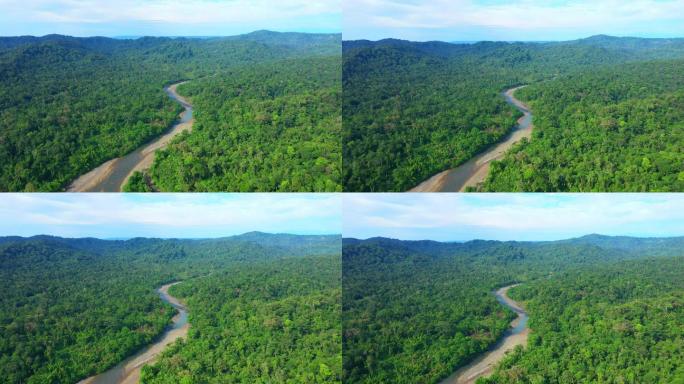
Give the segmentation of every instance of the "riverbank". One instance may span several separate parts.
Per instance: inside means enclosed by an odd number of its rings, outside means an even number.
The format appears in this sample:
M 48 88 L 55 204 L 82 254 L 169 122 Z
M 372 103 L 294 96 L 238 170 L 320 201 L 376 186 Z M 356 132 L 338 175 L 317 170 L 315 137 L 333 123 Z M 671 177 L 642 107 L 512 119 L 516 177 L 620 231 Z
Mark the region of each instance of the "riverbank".
M 478 378 L 491 375 L 496 364 L 502 360 L 506 353 L 512 350 L 519 345 L 526 348 L 529 334 L 529 329 L 527 325 L 528 316 L 524 309 L 507 295 L 509 290 L 520 284 L 516 284 L 500 288 L 496 293 L 497 300 L 503 305 L 517 313 L 518 317 L 511 322 L 511 328 L 505 332 L 503 337 L 494 347 L 474 361 L 458 370 L 440 384 L 471 384 L 476 382 Z
M 165 148 L 173 138 L 185 131 L 190 131 L 194 123 L 192 106 L 187 99 L 177 93 L 177 87 L 187 82 L 185 81 L 170 85 L 164 89 L 168 96 L 182 105 L 185 109 L 180 115 L 180 119 L 165 133 L 148 143 L 125 156 L 110 160 L 78 178 L 67 188 L 67 192 L 121 192 L 133 173 L 137 171 L 144 171 L 150 168 L 154 159 L 154 154 L 157 150 Z
M 82 380 L 77 384 L 137 384 L 139 380 L 142 367 L 146 364 L 153 363 L 162 351 L 170 344 L 181 338 L 186 338 L 189 328 L 187 309 L 179 300 L 168 293 L 169 288 L 174 285 L 181 283 L 179 281 L 161 286 L 157 291 L 163 301 L 172 305 L 178 312 L 172 319 L 173 325 L 166 331 L 162 335 L 160 339 L 122 362 L 104 373 Z
M 522 117 L 518 119 L 516 128 L 511 132 L 500 142 L 492 146 L 485 151 L 458 167 L 443 171 L 431 177 L 409 191 L 410 192 L 463 192 L 469 187 L 475 187 L 486 179 L 492 161 L 501 159 L 512 146 L 524 138 L 530 138 L 533 130 L 532 119 L 532 114 L 528 106 L 514 97 L 514 92 L 526 86 L 519 86 L 508 90 L 504 92 L 505 101 L 523 113 Z

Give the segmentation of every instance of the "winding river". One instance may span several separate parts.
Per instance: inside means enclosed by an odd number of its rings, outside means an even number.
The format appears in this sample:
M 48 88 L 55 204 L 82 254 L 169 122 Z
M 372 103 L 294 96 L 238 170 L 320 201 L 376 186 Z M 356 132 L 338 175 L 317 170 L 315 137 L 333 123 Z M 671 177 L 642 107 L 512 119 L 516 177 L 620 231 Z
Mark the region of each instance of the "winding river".
M 514 97 L 514 92 L 526 86 L 519 86 L 506 90 L 503 94 L 507 103 L 518 109 L 523 115 L 517 122 L 517 127 L 501 141 L 458 167 L 441 172 L 431 177 L 409 191 L 410 192 L 452 192 L 457 191 L 462 192 L 468 187 L 475 187 L 486 179 L 491 161 L 501 159 L 509 148 L 523 138 L 530 138 L 533 128 L 531 111 L 528 106 Z
M 502 338 L 487 352 L 466 366 L 465 365 L 439 384 L 470 384 L 475 383 L 478 378 L 489 376 L 493 371 L 494 366 L 503 359 L 506 353 L 512 350 L 519 345 L 526 346 L 529 334 L 529 329 L 527 325 L 528 320 L 528 316 L 525 310 L 516 302 L 509 298 L 507 294 L 509 290 L 520 284 L 515 284 L 498 289 L 496 293 L 496 298 L 499 303 L 517 313 L 518 317 L 511 322 L 511 328 L 505 332 Z
M 110 160 L 80 177 L 71 183 L 67 189 L 68 192 L 120 192 L 130 176 L 136 171 L 142 171 L 150 168 L 154 159 L 154 152 L 167 146 L 174 137 L 186 130 L 191 130 L 193 123 L 193 109 L 189 101 L 177 93 L 177 87 L 185 82 L 176 83 L 164 88 L 168 96 L 182 105 L 185 109 L 180 115 L 180 119 L 165 133 L 147 144 L 124 156 Z
M 142 366 L 149 363 L 153 362 L 166 346 L 181 338 L 186 338 L 189 327 L 187 309 L 179 300 L 168 293 L 168 289 L 172 286 L 180 283 L 179 281 L 161 286 L 157 291 L 161 299 L 165 302 L 173 306 L 178 312 L 172 319 L 173 324 L 164 332 L 158 340 L 104 373 L 82 380 L 77 384 L 134 384 L 138 383 Z

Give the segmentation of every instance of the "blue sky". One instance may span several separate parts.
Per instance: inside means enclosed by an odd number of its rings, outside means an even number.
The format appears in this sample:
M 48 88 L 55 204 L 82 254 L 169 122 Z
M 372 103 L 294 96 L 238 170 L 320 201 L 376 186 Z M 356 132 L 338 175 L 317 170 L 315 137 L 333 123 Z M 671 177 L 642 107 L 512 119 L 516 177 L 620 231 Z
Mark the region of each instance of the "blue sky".
M 122 36 L 139 35 L 162 36 L 218 36 L 235 35 L 262 29 L 281 31 L 316 32 L 341 32 L 341 0 L 127 0 L 107 1 L 103 0 L 0 0 L 0 36 L 32 35 L 39 36 L 54 33 L 78 36 Z
M 417 41 L 437 40 L 448 41 L 478 41 L 482 40 L 531 41 L 568 40 L 599 34 L 645 37 L 684 37 L 684 0 L 475 0 L 344 0 L 343 36 L 344 40 L 365 39 L 376 40 L 384 38 L 398 38 Z
M 227 236 L 252 231 L 304 234 L 330 234 L 341 233 L 346 237 L 364 238 L 382 236 L 404 239 L 431 239 L 443 241 L 462 241 L 475 239 L 514 240 L 550 240 L 570 238 L 592 233 L 637 236 L 684 236 L 684 194 L 390 194 L 259 194 L 97 194 L 30 194 L 10 193 L 0 195 L 0 236 L 48 234 L 67 237 L 96 237 L 100 238 L 159 237 L 203 238 Z
M 593 233 L 608 235 L 621 235 L 651 237 L 684 236 L 684 194 L 522 194 L 345 194 L 343 198 L 343 236 L 361 238 L 380 236 L 411 240 L 430 239 L 442 241 L 462 241 L 476 239 L 507 240 L 554 240 L 571 238 Z
M 341 196 L 336 194 L 283 194 L 279 193 L 219 194 L 204 193 L 194 194 L 106 194 L 102 193 L 82 194 L 59 193 L 45 194 L 10 194 L 0 194 L 0 236 L 14 235 L 25 236 L 44 234 L 67 237 L 88 237 L 111 238 L 148 237 L 210 238 L 233 235 L 251 231 L 300 234 L 341 234 Z

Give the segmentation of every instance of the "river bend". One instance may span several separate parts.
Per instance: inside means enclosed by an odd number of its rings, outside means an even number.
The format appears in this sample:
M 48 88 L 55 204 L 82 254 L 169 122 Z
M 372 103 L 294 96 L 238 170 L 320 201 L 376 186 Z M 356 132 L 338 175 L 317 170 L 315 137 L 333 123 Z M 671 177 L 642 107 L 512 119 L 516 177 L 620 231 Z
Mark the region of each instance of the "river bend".
M 439 384 L 471 384 L 476 382 L 478 378 L 490 376 L 495 366 L 503 359 L 506 353 L 512 350 L 519 345 L 526 346 L 529 334 L 529 329 L 527 325 L 528 319 L 528 315 L 521 305 L 508 297 L 508 290 L 520 284 L 515 284 L 501 288 L 495 293 L 497 301 L 505 307 L 514 311 L 518 316 L 511 323 L 511 327 L 507 330 L 499 341 L 488 351 L 469 364 L 461 368 Z
M 163 350 L 170 344 L 180 338 L 186 338 L 189 327 L 187 309 L 179 300 L 168 293 L 168 289 L 172 286 L 180 283 L 179 281 L 161 286 L 157 291 L 161 300 L 173 306 L 179 312 L 172 318 L 172 325 L 163 333 L 159 339 L 146 347 L 134 355 L 129 357 L 114 367 L 105 372 L 98 375 L 90 377 L 79 382 L 78 384 L 137 384 L 139 380 L 142 367 L 146 364 L 152 363 Z
M 154 159 L 155 151 L 166 147 L 174 137 L 187 130 L 191 130 L 194 121 L 193 116 L 193 109 L 188 100 L 177 93 L 177 87 L 185 82 L 176 83 L 164 88 L 168 96 L 183 106 L 184 110 L 180 115 L 179 120 L 165 133 L 125 156 L 110 160 L 87 173 L 82 175 L 70 184 L 66 191 L 71 192 L 120 192 L 132 174 L 137 171 L 143 171 L 150 168 Z
M 524 138 L 530 139 L 533 127 L 531 111 L 527 105 L 514 97 L 514 92 L 526 86 L 520 86 L 506 90 L 503 94 L 507 103 L 513 106 L 524 114 L 518 120 L 515 129 L 511 132 L 501 141 L 491 146 L 486 150 L 458 167 L 443 171 L 431 177 L 409 191 L 410 192 L 463 192 L 468 187 L 475 187 L 484 181 L 488 175 L 490 163 L 494 160 L 500 160 L 513 145 Z

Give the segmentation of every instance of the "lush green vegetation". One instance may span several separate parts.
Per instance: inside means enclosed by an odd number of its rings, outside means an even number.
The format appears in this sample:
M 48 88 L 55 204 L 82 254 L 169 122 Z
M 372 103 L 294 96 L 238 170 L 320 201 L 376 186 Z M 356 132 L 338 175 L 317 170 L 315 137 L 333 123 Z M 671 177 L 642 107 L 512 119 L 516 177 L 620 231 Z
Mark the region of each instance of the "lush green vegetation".
M 671 360 L 661 362 L 649 371 L 650 361 L 675 353 L 681 345 L 666 342 L 680 327 L 671 321 L 676 314 L 664 309 L 641 319 L 643 326 L 662 331 L 652 334 L 652 340 L 632 339 L 641 337 L 634 333 L 623 333 L 622 350 L 614 344 L 601 346 L 600 353 L 586 355 L 594 343 L 613 341 L 610 337 L 597 341 L 592 340 L 593 329 L 585 323 L 589 319 L 610 330 L 621 318 L 617 315 L 601 324 L 604 313 L 622 314 L 632 321 L 644 311 L 684 294 L 678 278 L 681 274 L 681 259 L 670 256 L 682 256 L 683 238 L 659 239 L 612 238 L 593 235 L 573 240 L 553 242 L 511 242 L 477 241 L 462 243 L 413 242 L 378 238 L 363 241 L 346 239 L 343 245 L 343 381 L 353 383 L 436 383 L 486 350 L 503 334 L 514 314 L 497 303 L 492 292 L 498 287 L 517 282 L 525 283 L 512 291 L 512 296 L 527 303 L 532 333 L 529 350 L 517 352 L 516 356 L 497 377 L 527 377 L 529 383 L 597 381 L 598 376 L 590 376 L 596 367 L 604 368 L 601 382 L 620 382 L 621 366 L 615 362 L 635 362 L 632 377 L 648 372 L 658 378 L 675 378 L 673 371 L 666 377 L 663 372 L 668 368 L 681 370 L 683 365 Z M 619 302 L 639 307 L 648 296 L 654 303 L 628 315 Z M 629 352 L 629 361 L 619 351 L 638 345 L 638 349 Z M 563 350 L 568 353 L 562 362 L 552 363 Z M 575 379 L 570 381 L 563 375 L 570 367 Z M 654 350 L 643 356 L 641 350 L 655 344 Z M 580 329 L 577 339 L 568 332 Z M 539 375 L 536 369 L 543 365 L 547 366 Z M 595 288 L 586 288 L 599 280 Z M 578 345 L 568 346 L 576 340 Z
M 397 244 L 385 244 L 381 241 L 358 244 L 345 244 L 343 251 L 343 300 L 344 382 L 357 383 L 424 383 L 435 382 L 484 351 L 503 333 L 514 316 L 497 303 L 491 291 L 499 282 L 500 275 L 485 270 L 475 275 L 465 265 L 434 257 L 426 253 L 413 252 Z
M 517 92 L 518 97 L 527 102 L 534 112 L 534 128 L 532 140 L 516 146 L 503 160 L 492 165 L 484 190 L 516 191 L 684 191 L 683 153 L 681 149 L 684 145 L 684 94 L 681 90 L 684 83 L 683 61 L 676 60 L 625 65 L 565 76 L 556 80 L 532 85 Z
M 152 183 L 151 179 L 148 174 L 139 171 L 135 171 L 130 177 L 127 182 L 124 186 L 123 189 L 124 192 L 156 192 L 158 191 Z
M 493 178 L 483 187 L 488 190 L 682 190 L 680 177 L 670 164 L 681 164 L 679 128 L 682 123 L 677 92 L 669 81 L 681 82 L 681 74 L 675 69 L 682 64 L 671 60 L 684 57 L 684 39 L 637 39 L 596 36 L 588 39 L 559 43 L 500 43 L 484 42 L 475 44 L 417 43 L 393 40 L 345 42 L 343 46 L 343 184 L 347 191 L 405 191 L 440 171 L 458 166 L 504 136 L 514 125 L 517 111 L 505 104 L 501 91 L 519 84 L 533 84 L 517 94 L 532 102 L 535 130 L 531 145 L 523 144 L 492 171 Z M 604 132 L 610 118 L 627 124 L 620 132 Z M 667 143 L 652 144 L 655 139 L 672 135 L 676 137 Z M 592 104 L 583 98 L 592 94 L 596 96 Z M 641 90 L 646 78 L 654 82 Z M 649 79 L 649 73 L 668 72 Z M 625 153 L 617 154 L 615 148 L 626 148 Z M 648 171 L 648 180 L 637 180 Z M 644 126 L 643 120 L 650 120 L 650 125 Z M 644 65 L 624 65 L 631 62 Z M 658 90 L 668 90 L 664 96 Z M 619 177 L 613 179 L 613 170 Z
M 61 189 L 78 176 L 112 158 L 126 154 L 150 138 L 163 132 L 181 109 L 163 94 L 164 77 L 160 71 L 149 67 L 144 61 L 140 64 L 146 72 L 145 76 L 129 75 L 138 56 L 133 56 L 127 60 L 112 58 L 107 54 L 81 46 L 77 41 L 56 39 L 0 51 L 0 76 L 2 83 L 0 90 L 0 187 L 3 191 L 52 191 Z
M 299 236 L 250 233 L 245 235 L 213 240 L 181 240 L 135 239 L 120 241 L 44 237 L 28 238 L 0 238 L 0 334 L 0 376 L 8 383 L 54 383 L 73 382 L 106 370 L 151 341 L 165 329 L 175 311 L 159 299 L 154 290 L 166 282 L 183 280 L 172 292 L 187 300 L 191 315 L 192 331 L 188 342 L 173 346 L 173 353 L 181 356 L 200 355 L 209 360 L 190 362 L 192 375 L 198 379 L 232 378 L 221 382 L 283 382 L 305 377 L 310 382 L 340 382 L 341 361 L 339 236 Z M 183 367 L 172 364 L 157 379 L 178 382 L 188 375 Z M 230 366 L 231 377 L 215 369 Z M 244 346 L 232 345 L 237 334 L 244 342 Z M 234 348 L 215 353 L 216 345 Z M 159 364 L 178 360 L 170 355 Z M 157 371 L 147 371 L 150 381 Z
M 517 111 L 508 107 L 499 95 L 499 90 L 505 86 L 507 79 L 501 74 L 490 74 L 473 65 L 466 63 L 453 64 L 455 60 L 415 51 L 403 46 L 381 45 L 375 47 L 345 48 L 343 74 L 343 178 L 346 191 L 401 191 L 409 189 L 435 173 L 464 162 L 488 145 L 501 139 L 518 118 Z
M 181 107 L 166 96 L 163 86 L 182 79 L 192 79 L 198 83 L 189 87 L 201 109 L 196 111 L 199 129 L 188 137 L 181 137 L 160 166 L 164 171 L 154 178 L 170 190 L 320 190 L 333 191 L 340 188 L 339 171 L 341 159 L 339 148 L 339 75 L 340 35 L 284 34 L 262 31 L 236 37 L 205 39 L 142 38 L 135 40 L 119 40 L 103 38 L 79 38 L 51 35 L 40 38 L 24 37 L 0 38 L 0 162 L 0 191 L 54 191 L 64 189 L 74 179 L 110 159 L 124 155 L 166 130 L 176 118 Z M 201 146 L 198 153 L 186 154 L 180 141 L 186 139 Z M 293 80 L 287 76 L 302 72 L 306 65 L 313 65 L 313 78 L 304 81 L 301 74 Z M 133 182 L 128 190 L 138 190 L 141 185 Z M 275 180 L 266 180 L 268 171 L 276 175 Z M 304 146 L 291 146 L 294 140 L 305 142 Z M 271 80 L 266 84 L 260 84 L 262 76 Z M 237 136 L 246 143 L 235 146 Z M 258 143 L 267 134 L 270 141 Z M 233 183 L 236 174 L 242 182 Z M 270 124 L 258 119 L 271 118 Z M 206 92 L 196 87 L 207 87 Z
M 238 68 L 222 73 L 220 78 L 210 77 L 179 86 L 179 92 L 191 99 L 196 110 L 196 120 L 192 133 L 175 141 L 172 146 L 158 155 L 151 171 L 153 184 L 163 191 L 340 191 L 341 156 L 340 63 L 339 56 L 306 59 L 296 58 L 280 62 Z
M 0 300 L 0 325 L 3 336 L 0 340 L 0 374 L 7 383 L 42 383 L 75 382 L 101 369 L 114 365 L 153 339 L 165 328 L 173 313 L 171 309 L 164 306 L 154 291 L 154 284 L 160 282 L 160 276 L 153 280 L 144 279 L 146 271 L 138 270 L 122 273 L 124 260 L 109 261 L 100 256 L 43 241 L 12 243 L 0 246 L 0 282 L 3 294 Z
M 524 352 L 522 348 L 506 358 L 492 378 L 483 382 L 490 383 L 571 383 L 578 382 L 629 383 L 645 382 L 654 383 L 674 383 L 684 381 L 684 364 L 681 359 L 684 342 L 680 332 L 684 324 L 684 265 L 679 257 L 607 265 L 591 270 L 584 269 L 568 271 L 554 278 L 523 285 L 514 292 L 516 299 L 524 300 L 530 314 L 532 331 L 528 348 Z
M 173 287 L 171 293 L 184 299 L 192 310 L 190 314 L 191 330 L 188 342 L 179 343 L 165 353 L 161 361 L 144 369 L 141 378 L 141 383 L 314 383 L 341 382 L 341 304 L 340 259 L 339 253 L 330 256 L 302 258 L 263 263 L 251 263 L 217 274 Z

